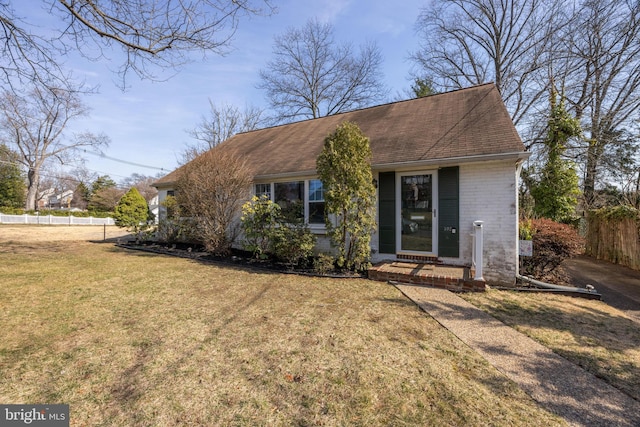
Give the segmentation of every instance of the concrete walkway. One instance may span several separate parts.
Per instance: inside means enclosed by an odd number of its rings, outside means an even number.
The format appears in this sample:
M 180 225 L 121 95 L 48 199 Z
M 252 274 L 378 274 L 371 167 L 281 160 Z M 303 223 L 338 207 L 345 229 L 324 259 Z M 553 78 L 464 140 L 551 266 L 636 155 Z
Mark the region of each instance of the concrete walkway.
M 485 358 L 488 362 L 513 381 L 543 407 L 562 417 L 571 425 L 594 426 L 640 426 L 640 403 L 632 398 L 558 355 L 542 345 L 511 328 L 447 290 L 402 284 L 396 284 L 398 289 L 437 321 Z

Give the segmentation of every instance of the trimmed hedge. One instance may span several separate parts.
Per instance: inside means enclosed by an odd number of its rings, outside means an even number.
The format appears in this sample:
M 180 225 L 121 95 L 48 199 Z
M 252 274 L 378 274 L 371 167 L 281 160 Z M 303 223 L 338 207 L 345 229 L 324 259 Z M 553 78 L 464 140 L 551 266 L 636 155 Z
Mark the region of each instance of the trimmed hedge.
M 38 211 L 40 216 L 45 216 L 49 215 L 61 217 L 66 217 L 70 215 L 77 217 L 84 217 L 105 218 L 113 216 L 113 212 L 87 211 L 74 211 L 72 212 L 64 210 L 41 210 L 37 211 L 33 210 L 26 210 L 22 208 L 4 207 L 0 207 L 0 212 L 7 215 L 25 215 L 23 214 L 35 215 Z

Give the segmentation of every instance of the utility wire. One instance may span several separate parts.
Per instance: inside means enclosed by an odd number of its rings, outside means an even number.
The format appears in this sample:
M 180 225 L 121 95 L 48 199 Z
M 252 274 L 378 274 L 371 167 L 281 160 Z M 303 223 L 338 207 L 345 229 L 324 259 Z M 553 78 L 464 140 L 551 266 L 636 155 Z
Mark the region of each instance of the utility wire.
M 81 183 L 82 181 L 69 175 L 57 175 L 51 174 L 47 172 L 41 172 L 38 176 L 42 177 L 61 180 L 71 181 Z M 101 171 L 96 170 L 94 169 L 84 168 L 85 170 L 96 173 L 102 176 L 117 177 L 126 179 L 130 177 L 117 174 Z M 3 160 L 0 159 L 0 163 L 2 163 L 20 167 L 23 167 L 24 165 L 20 163 Z M 125 188 L 120 185 L 117 185 L 118 188 Z
M 165 172 L 169 172 L 168 169 L 160 167 L 141 164 L 122 159 L 119 159 L 114 157 L 108 156 L 102 152 L 98 152 L 85 149 L 82 151 L 87 154 L 91 154 L 95 156 L 107 159 L 113 161 L 134 166 L 157 170 Z M 46 122 L 48 126 L 52 126 L 62 130 L 65 128 L 57 124 Z M 40 121 L 28 116 L 23 116 L 29 120 Z M 61 145 L 69 148 L 73 148 L 72 147 L 62 143 L 58 143 Z
M 84 149 L 84 153 L 90 154 L 99 157 L 113 161 L 134 166 L 146 168 L 153 169 L 166 172 L 168 170 L 165 168 L 159 167 L 141 164 L 109 156 L 101 152 L 97 152 Z

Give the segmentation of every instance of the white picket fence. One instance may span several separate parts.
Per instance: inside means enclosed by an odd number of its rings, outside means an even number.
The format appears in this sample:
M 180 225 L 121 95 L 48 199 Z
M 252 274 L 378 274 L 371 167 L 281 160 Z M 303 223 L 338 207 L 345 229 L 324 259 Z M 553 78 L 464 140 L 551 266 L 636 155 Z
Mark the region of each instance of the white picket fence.
M 0 224 L 29 224 L 52 225 L 115 225 L 113 218 L 77 217 L 71 215 L 67 216 L 39 215 L 30 215 L 26 214 L 22 215 L 7 215 L 0 212 Z

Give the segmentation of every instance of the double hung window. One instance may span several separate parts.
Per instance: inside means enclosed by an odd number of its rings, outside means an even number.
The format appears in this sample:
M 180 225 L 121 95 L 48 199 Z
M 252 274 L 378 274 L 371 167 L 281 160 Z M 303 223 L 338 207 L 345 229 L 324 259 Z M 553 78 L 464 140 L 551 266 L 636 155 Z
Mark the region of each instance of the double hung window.
M 320 180 L 309 180 L 308 183 L 309 188 L 308 195 L 308 223 L 313 224 L 324 224 L 325 220 L 325 212 L 324 191 L 322 183 Z
M 257 197 L 265 196 L 279 205 L 285 218 L 292 222 L 301 221 L 314 225 L 320 225 L 324 224 L 325 209 L 324 192 L 321 180 L 312 179 L 311 180 L 267 183 L 261 183 L 255 184 L 254 190 Z
M 271 199 L 271 184 L 266 183 L 268 184 L 256 184 L 255 187 L 255 195 L 260 198 L 260 197 L 265 196 L 269 199 Z

